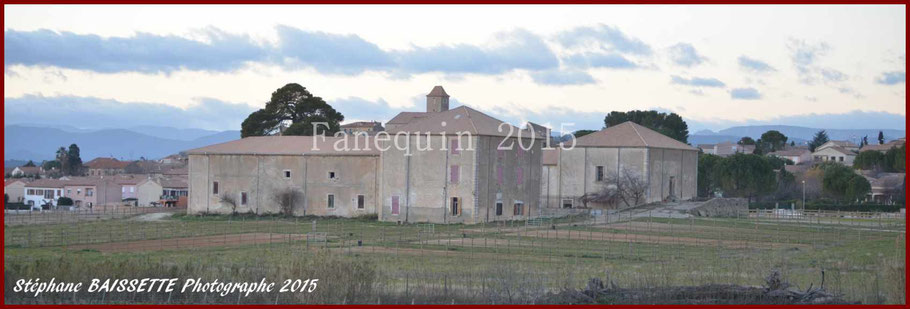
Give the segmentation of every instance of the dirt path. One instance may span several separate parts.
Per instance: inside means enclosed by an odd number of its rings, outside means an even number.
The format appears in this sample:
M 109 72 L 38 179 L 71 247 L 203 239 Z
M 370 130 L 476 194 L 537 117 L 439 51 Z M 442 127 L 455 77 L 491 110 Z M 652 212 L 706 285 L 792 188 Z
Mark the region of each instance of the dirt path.
M 125 252 L 190 249 L 208 247 L 217 247 L 288 242 L 306 239 L 306 234 L 286 234 L 264 233 L 247 233 L 245 234 L 234 234 L 192 237 L 160 239 L 156 240 L 147 240 L 90 244 L 68 246 L 67 248 L 73 250 L 93 249 L 103 252 Z

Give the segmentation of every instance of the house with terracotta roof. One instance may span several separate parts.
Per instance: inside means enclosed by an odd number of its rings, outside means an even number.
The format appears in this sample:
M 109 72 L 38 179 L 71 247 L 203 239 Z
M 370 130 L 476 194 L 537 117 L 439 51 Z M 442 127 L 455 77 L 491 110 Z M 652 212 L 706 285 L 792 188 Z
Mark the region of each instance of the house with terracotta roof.
M 114 158 L 107 158 L 99 157 L 83 164 L 87 171 L 86 171 L 89 176 L 105 176 L 118 175 L 124 173 L 125 169 L 129 162 L 125 161 L 121 161 Z
M 188 214 L 209 213 L 230 214 L 236 205 L 236 211 L 241 213 L 274 214 L 284 212 L 279 205 L 283 203 L 290 206 L 289 212 L 294 215 L 306 215 L 352 217 L 376 213 L 379 202 L 379 153 L 372 137 L 364 136 L 330 137 L 320 136 L 257 136 L 189 150 L 189 189 Z
M 906 144 L 905 138 L 901 138 L 882 144 L 872 144 L 866 145 L 859 149 L 859 151 L 873 151 L 886 152 L 892 148 L 898 147 Z
M 905 173 L 880 173 L 873 175 L 863 175 L 869 181 L 871 188 L 870 192 L 867 195 L 867 201 L 885 204 L 893 204 L 896 202 L 903 202 L 905 182 Z
M 643 190 L 641 199 L 636 204 L 674 200 L 684 200 L 696 197 L 698 149 L 666 136 L 633 122 L 625 122 L 578 138 L 574 141 L 565 142 L 563 146 L 544 151 L 541 203 L 547 208 L 615 208 L 631 206 L 621 202 L 610 204 L 596 201 L 588 202 L 586 197 L 597 194 L 607 186 L 616 186 L 609 182 L 612 176 L 635 177 Z
M 113 205 L 121 203 L 121 193 L 120 185 L 116 183 L 112 177 L 96 176 L 90 176 L 88 177 L 69 177 L 60 179 L 64 188 L 63 195 L 74 200 L 74 206 L 81 208 L 93 208 L 106 205 Z

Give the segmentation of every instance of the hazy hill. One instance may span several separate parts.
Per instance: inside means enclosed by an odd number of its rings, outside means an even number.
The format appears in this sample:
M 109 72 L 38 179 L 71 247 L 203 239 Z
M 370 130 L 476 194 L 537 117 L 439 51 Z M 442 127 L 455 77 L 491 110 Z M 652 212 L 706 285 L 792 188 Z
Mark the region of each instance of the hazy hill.
M 125 129 L 105 129 L 93 131 L 79 132 L 68 131 L 56 128 L 46 128 L 17 125 L 5 126 L 4 139 L 4 156 L 7 161 L 11 159 L 40 161 L 53 159 L 56 149 L 62 146 L 66 147 L 73 143 L 80 146 L 82 160 L 87 161 L 97 157 L 113 157 L 125 160 L 138 159 L 142 157 L 149 159 L 156 159 L 185 150 L 222 142 L 239 139 L 239 131 L 224 131 L 187 140 L 154 136 Z M 158 135 L 165 136 L 179 131 L 170 131 L 164 130 Z

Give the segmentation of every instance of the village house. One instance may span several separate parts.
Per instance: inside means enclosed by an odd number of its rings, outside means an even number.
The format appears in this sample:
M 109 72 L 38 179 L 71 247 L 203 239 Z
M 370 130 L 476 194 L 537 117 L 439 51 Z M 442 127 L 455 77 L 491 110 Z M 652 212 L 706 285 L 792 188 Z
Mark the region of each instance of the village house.
M 859 151 L 873 151 L 886 152 L 892 148 L 898 147 L 905 144 L 905 138 L 901 138 L 882 144 L 872 144 L 866 145 L 859 149 Z
M 182 176 L 166 177 L 159 180 L 162 187 L 162 192 L 159 203 L 163 206 L 168 207 L 187 207 L 189 194 L 188 181 L 187 177 L 184 175 Z
M 837 147 L 847 151 L 855 153 L 855 152 L 859 151 L 859 146 L 852 142 L 843 140 L 831 140 L 816 147 L 815 152 L 828 148 Z
M 107 158 L 99 157 L 83 164 L 86 169 L 87 176 L 109 176 L 123 174 L 129 162 L 125 161 L 120 161 L 114 158 Z
M 136 206 L 144 207 L 155 206 L 163 206 L 160 204 L 163 188 L 158 179 L 157 179 L 150 176 L 145 179 L 138 182 L 135 190 Z
M 211 213 L 228 214 L 235 210 L 241 213 L 271 214 L 282 213 L 281 202 L 291 206 L 289 210 L 293 215 L 307 215 L 352 217 L 376 213 L 379 202 L 379 151 L 374 147 L 372 137 L 276 136 L 247 137 L 247 138 L 200 148 L 189 150 L 189 193 L 188 214 Z M 348 147 L 334 147 L 343 142 L 349 142 Z M 231 205 L 228 200 L 234 201 L 236 205 Z
M 22 203 L 24 200 L 24 189 L 27 182 L 23 179 L 5 179 L 4 193 L 9 202 L 14 203 Z
M 635 123 L 627 122 L 577 138 L 573 148 L 571 141 L 560 147 L 544 150 L 542 169 L 541 202 L 547 208 L 615 208 L 635 205 L 616 204 L 608 205 L 598 202 L 585 203 L 584 197 L 600 192 L 607 186 L 614 186 L 608 180 L 627 176 L 634 177 L 644 189 L 639 204 L 669 200 L 686 200 L 696 196 L 698 149 L 690 146 Z
M 905 198 L 903 190 L 905 186 L 905 173 L 879 173 L 876 175 L 864 176 L 870 183 L 871 189 L 867 196 L 867 201 L 885 204 L 893 204 L 898 201 L 903 202 L 901 199 Z
M 491 221 L 524 219 L 539 216 L 540 162 L 542 140 L 532 140 L 530 131 L 520 129 L 468 107 L 464 106 L 449 110 L 449 97 L 439 85 L 427 95 L 427 112 L 388 131 L 393 136 L 390 145 L 409 145 L 410 147 L 394 147 L 382 152 L 382 206 L 378 216 L 381 221 L 404 222 L 461 223 L 471 224 Z
M 849 166 L 852 166 L 856 156 L 855 152 L 843 147 L 830 145 L 824 148 L 819 147 L 812 153 L 813 161 L 816 162 L 835 162 Z
M 13 177 L 36 178 L 44 174 L 43 168 L 36 166 L 20 166 L 12 169 L 11 173 L 9 174 Z
M 59 197 L 63 196 L 64 182 L 63 180 L 50 179 L 40 179 L 27 183 L 24 187 L 24 198 L 25 204 L 29 205 L 34 209 L 40 208 L 47 209 L 56 208 Z
M 72 199 L 76 207 L 84 207 L 93 208 L 97 206 L 112 204 L 116 204 L 121 201 L 120 194 L 120 186 L 115 183 L 110 177 L 96 176 L 98 177 L 69 177 L 65 179 L 60 179 L 64 189 L 63 195 Z
M 727 141 L 722 143 L 714 144 L 699 144 L 698 148 L 702 150 L 703 153 L 717 155 L 722 157 L 726 157 L 732 155 L 736 153 L 742 153 L 749 154 L 753 153 L 755 149 L 755 145 L 742 145 Z
M 783 159 L 787 159 L 794 162 L 794 164 L 801 164 L 810 163 L 813 161 L 812 152 L 808 150 L 808 147 L 802 146 L 798 146 L 796 147 L 789 147 L 785 149 L 769 153 L 768 152 L 768 156 L 774 156 Z
M 354 122 L 342 125 L 340 127 L 342 131 L 348 134 L 360 133 L 364 133 L 368 135 L 374 135 L 379 132 L 384 131 L 384 129 L 380 122 L 372 121 L 362 121 L 360 122 Z

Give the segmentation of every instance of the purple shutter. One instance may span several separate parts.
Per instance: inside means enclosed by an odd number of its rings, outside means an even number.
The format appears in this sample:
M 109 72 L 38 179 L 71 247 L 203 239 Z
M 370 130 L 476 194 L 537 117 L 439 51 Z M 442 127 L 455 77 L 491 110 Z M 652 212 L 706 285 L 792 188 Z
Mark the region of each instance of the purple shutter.
M 399 203 L 399 196 L 392 196 L 392 202 L 391 209 L 392 215 L 398 215 L 400 206 Z
M 502 185 L 503 183 L 503 170 L 502 166 L 497 166 L 497 181 L 499 185 Z
M 457 183 L 459 180 L 459 166 L 457 165 L 453 165 L 449 168 L 451 169 L 450 176 L 450 182 L 455 183 Z
M 459 154 L 459 140 L 457 139 L 451 141 L 451 153 L 454 154 Z

